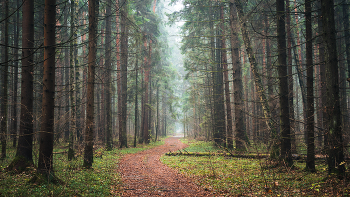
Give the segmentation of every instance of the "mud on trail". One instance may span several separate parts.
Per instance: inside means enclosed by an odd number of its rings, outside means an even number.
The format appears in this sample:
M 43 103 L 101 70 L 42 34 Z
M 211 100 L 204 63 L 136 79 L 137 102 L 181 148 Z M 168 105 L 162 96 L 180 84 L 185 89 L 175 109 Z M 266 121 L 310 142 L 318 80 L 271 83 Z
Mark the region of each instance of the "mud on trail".
M 119 164 L 119 169 L 117 170 L 121 173 L 123 184 L 123 196 L 214 196 L 208 191 L 206 191 L 194 183 L 193 183 L 191 179 L 184 176 L 164 164 L 160 163 L 160 157 L 167 152 L 171 151 L 173 152 L 186 147 L 186 145 L 181 142 L 178 137 L 173 137 L 165 139 L 165 144 L 161 146 L 134 154 L 130 154 L 123 157 Z

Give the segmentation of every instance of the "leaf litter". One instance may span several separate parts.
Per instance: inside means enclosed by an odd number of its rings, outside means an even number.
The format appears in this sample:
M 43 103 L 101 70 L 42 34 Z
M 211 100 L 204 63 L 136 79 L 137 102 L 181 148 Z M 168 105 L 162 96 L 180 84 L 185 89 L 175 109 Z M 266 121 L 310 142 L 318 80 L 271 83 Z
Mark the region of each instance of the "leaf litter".
M 160 157 L 164 154 L 170 151 L 173 152 L 185 148 L 187 145 L 181 142 L 178 137 L 171 137 L 166 139 L 165 140 L 165 144 L 148 150 L 133 154 L 129 154 L 123 157 L 120 162 L 118 171 L 120 172 L 123 184 L 123 192 L 122 196 L 214 196 L 211 192 L 198 186 L 192 179 L 181 174 L 175 170 L 160 162 Z

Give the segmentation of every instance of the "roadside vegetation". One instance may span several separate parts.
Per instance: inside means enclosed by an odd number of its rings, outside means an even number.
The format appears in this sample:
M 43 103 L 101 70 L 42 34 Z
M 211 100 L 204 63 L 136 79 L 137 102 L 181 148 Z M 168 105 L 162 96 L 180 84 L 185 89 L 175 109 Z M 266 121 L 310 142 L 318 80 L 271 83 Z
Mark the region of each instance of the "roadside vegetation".
M 114 149 L 111 151 L 106 151 L 104 147 L 95 146 L 93 167 L 90 169 L 86 169 L 82 167 L 83 161 L 83 154 L 77 151 L 75 160 L 68 161 L 67 156 L 67 148 L 68 144 L 64 144 L 56 145 L 54 149 L 54 160 L 53 158 L 55 175 L 61 180 L 61 184 L 30 182 L 36 173 L 36 168 L 32 167 L 28 168 L 23 172 L 19 174 L 7 171 L 6 168 L 13 159 L 16 149 L 12 148 L 8 148 L 8 157 L 3 160 L 0 160 L 0 196 L 85 196 L 119 196 L 121 193 L 121 179 L 117 171 L 119 161 L 124 154 L 135 153 L 164 144 L 163 138 L 161 141 L 153 142 L 147 145 L 140 145 L 136 148 L 133 147 L 121 149 Z M 35 157 L 37 157 L 37 153 L 34 153 Z
M 328 175 L 327 166 L 324 159 L 316 161 L 316 173 L 311 173 L 304 170 L 305 166 L 305 160 L 299 160 L 295 162 L 293 167 L 281 166 L 265 158 L 257 159 L 238 158 L 234 157 L 216 156 L 211 155 L 207 156 L 164 156 L 160 157 L 162 162 L 191 178 L 204 189 L 212 192 L 216 195 L 237 196 L 304 196 L 350 196 L 350 188 L 349 179 L 345 178 L 341 180 L 334 175 Z M 212 142 L 189 140 L 184 139 L 183 142 L 190 145 L 181 152 L 198 152 L 196 153 L 206 152 L 219 153 L 226 150 L 216 148 Z

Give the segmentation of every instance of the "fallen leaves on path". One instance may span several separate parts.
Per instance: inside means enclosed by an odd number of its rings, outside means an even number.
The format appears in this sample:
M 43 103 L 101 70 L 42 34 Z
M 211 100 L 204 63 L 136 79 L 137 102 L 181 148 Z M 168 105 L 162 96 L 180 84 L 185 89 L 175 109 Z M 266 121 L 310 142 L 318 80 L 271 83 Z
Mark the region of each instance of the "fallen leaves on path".
M 214 196 L 208 191 L 206 191 L 194 183 L 189 178 L 185 177 L 176 171 L 161 163 L 159 159 L 164 154 L 169 151 L 173 152 L 186 147 L 177 137 L 166 138 L 164 145 L 134 154 L 130 154 L 123 157 L 119 165 L 118 171 L 121 173 L 123 184 L 123 196 Z

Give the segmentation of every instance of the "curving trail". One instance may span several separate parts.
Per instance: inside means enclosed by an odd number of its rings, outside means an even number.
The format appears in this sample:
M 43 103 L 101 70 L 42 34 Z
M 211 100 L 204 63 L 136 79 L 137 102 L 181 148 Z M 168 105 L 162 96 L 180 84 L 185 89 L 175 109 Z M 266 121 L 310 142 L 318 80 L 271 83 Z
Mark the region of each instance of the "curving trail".
M 191 179 L 185 177 L 169 167 L 163 164 L 159 160 L 160 156 L 170 151 L 175 151 L 186 147 L 186 145 L 181 142 L 178 137 L 166 138 L 164 145 L 134 154 L 125 155 L 120 162 L 118 171 L 121 173 L 124 186 L 123 196 L 200 196 L 213 196 L 210 192 L 204 190 L 194 183 L 193 183 Z

